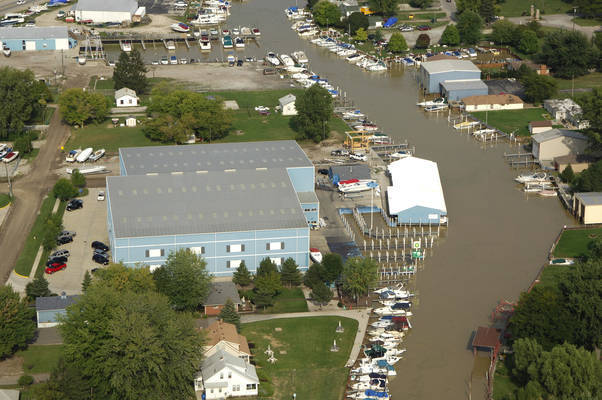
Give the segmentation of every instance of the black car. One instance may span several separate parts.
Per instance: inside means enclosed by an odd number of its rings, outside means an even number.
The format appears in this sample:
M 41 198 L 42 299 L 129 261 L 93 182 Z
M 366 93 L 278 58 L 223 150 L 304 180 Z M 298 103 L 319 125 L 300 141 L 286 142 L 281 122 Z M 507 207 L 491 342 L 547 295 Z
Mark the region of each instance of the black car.
M 109 259 L 107 255 L 99 254 L 95 254 L 92 256 L 92 260 L 97 263 L 104 265 L 106 265 L 109 263 Z
M 61 245 L 64 244 L 68 243 L 73 242 L 73 237 L 71 236 L 59 236 L 57 239 L 57 244 Z
M 91 247 L 94 249 L 99 249 L 105 252 L 109 251 L 109 247 L 103 243 L 99 241 L 95 241 L 91 243 Z
M 83 200 L 79 199 L 74 199 L 70 200 L 66 207 L 67 212 L 68 211 L 72 211 L 78 209 L 83 208 Z
M 56 256 L 54 257 L 49 257 L 49 258 L 46 264 L 47 266 L 52 264 L 53 263 L 66 263 L 68 260 L 68 258 L 64 256 Z
M 328 169 L 318 169 L 318 173 L 324 175 L 328 175 L 329 173 Z
M 93 254 L 100 254 L 108 257 L 108 256 L 105 250 L 99 249 L 94 249 Z

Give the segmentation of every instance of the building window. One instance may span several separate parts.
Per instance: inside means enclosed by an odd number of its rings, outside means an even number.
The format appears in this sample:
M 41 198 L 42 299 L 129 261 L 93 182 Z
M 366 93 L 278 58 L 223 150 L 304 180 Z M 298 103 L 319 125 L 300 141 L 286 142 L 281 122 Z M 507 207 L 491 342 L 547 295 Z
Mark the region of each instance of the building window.
M 223 373 L 220 373 L 220 380 L 222 380 L 224 376 Z
M 201 246 L 197 247 L 190 247 L 189 249 L 193 254 L 197 254 L 197 255 L 201 254 L 205 254 L 205 247 Z
M 256 384 L 247 384 L 246 387 L 247 390 L 252 390 L 256 389 Z
M 120 101 L 121 106 L 122 105 L 124 104 L 124 100 L 122 98 Z
M 243 260 L 228 260 L 226 264 L 227 268 L 238 268 L 240 265 L 242 261 Z
M 283 258 L 277 257 L 271 257 L 270 259 L 272 263 L 273 263 L 277 266 L 281 266 L 283 261 Z
M 283 242 L 269 242 L 271 243 L 266 243 L 266 250 L 283 250 L 285 247 L 285 243 Z
M 233 253 L 244 252 L 245 250 L 245 245 L 243 244 L 238 244 L 234 245 L 228 245 L 227 244 L 226 249 L 228 253 Z
M 240 391 L 240 385 L 233 385 L 232 387 L 232 391 L 235 392 Z
M 155 271 L 157 269 L 161 267 L 163 265 L 157 264 L 153 265 L 151 265 L 149 266 L 149 270 L 151 273 Z
M 147 258 L 152 257 L 163 257 L 165 253 L 164 249 L 150 249 L 146 250 L 146 256 Z
M 132 104 L 132 99 L 127 100 L 129 101 L 129 104 Z
M 232 373 L 230 372 L 228 372 L 228 378 L 231 379 L 232 377 Z

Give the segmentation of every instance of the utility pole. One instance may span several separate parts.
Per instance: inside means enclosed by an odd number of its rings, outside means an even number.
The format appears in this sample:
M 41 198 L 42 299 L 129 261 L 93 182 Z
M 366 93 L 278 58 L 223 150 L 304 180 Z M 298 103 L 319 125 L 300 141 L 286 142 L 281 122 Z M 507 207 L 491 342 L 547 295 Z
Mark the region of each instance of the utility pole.
M 573 7 L 573 24 L 572 29 L 574 33 L 575 30 L 575 23 L 576 11 L 577 7 Z
M 12 200 L 13 196 L 12 184 L 8 170 L 8 164 L 4 162 L 6 174 L 9 186 L 9 196 Z

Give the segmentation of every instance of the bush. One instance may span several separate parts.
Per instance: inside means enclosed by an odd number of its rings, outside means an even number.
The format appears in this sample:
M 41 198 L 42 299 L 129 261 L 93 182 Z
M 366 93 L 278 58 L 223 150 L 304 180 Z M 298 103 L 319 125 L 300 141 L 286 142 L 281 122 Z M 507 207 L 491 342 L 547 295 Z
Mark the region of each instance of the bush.
M 14 141 L 14 149 L 20 153 L 21 154 L 26 154 L 30 153 L 33 149 L 33 147 L 30 135 L 27 133 L 25 133 Z
M 18 385 L 21 386 L 29 386 L 33 384 L 34 380 L 34 378 L 30 375 L 22 375 L 18 380 Z
M 55 183 L 53 190 L 53 195 L 63 201 L 65 201 L 76 196 L 78 194 L 78 190 L 74 186 L 69 180 L 65 178 L 61 178 Z
M 427 48 L 430 44 L 430 37 L 426 34 L 422 33 L 424 34 L 420 34 L 417 39 L 416 42 L 415 48 L 419 49 L 423 49 Z
M 82 188 L 86 186 L 86 177 L 78 170 L 80 169 L 75 169 L 72 171 L 71 178 L 71 182 L 74 187 L 78 188 Z

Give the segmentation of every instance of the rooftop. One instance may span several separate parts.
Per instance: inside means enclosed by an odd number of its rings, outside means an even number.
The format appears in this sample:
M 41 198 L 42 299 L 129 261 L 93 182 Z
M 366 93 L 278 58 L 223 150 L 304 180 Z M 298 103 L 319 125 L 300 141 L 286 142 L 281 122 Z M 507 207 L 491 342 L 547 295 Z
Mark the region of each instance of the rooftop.
M 311 191 L 312 192 L 297 192 L 298 200 L 299 198 L 300 203 L 318 203 L 319 201 L 315 192 Z
M 427 61 L 421 64 L 421 67 L 430 74 L 442 73 L 447 72 L 457 71 L 461 71 L 482 72 L 473 62 L 466 60 L 455 60 L 445 59 L 441 60 Z
M 563 156 L 555 157 L 554 162 L 558 164 L 590 164 L 596 162 L 599 158 L 595 156 L 588 154 L 569 154 Z
M 74 295 L 66 296 L 62 295 L 60 296 L 56 296 L 40 297 L 36 298 L 36 311 L 57 310 L 61 310 L 76 302 L 80 296 L 78 295 Z
M 542 120 L 544 121 L 533 121 L 529 122 L 529 125 L 532 127 L 551 127 L 553 126 L 552 121 L 546 120 Z
M 574 195 L 582 204 L 589 205 L 602 205 L 602 192 L 583 192 L 581 193 L 575 193 Z
M 279 104 L 282 106 L 290 103 L 294 103 L 296 101 L 296 97 L 292 94 L 288 94 L 279 99 Z
M 249 380 L 259 382 L 259 380 L 257 376 L 255 367 L 244 360 L 243 359 L 230 354 L 222 350 L 218 350 L 216 353 L 204 360 L 201 368 L 203 380 L 206 381 L 222 370 L 227 367 L 242 375 Z
M 466 105 L 472 105 L 495 104 L 499 104 L 503 105 L 508 104 L 522 104 L 523 102 L 519 97 L 511 94 L 493 94 L 491 95 L 483 95 L 469 96 L 462 99 L 462 102 Z
M 95 11 L 118 12 L 130 12 L 134 13 L 138 7 L 138 2 L 135 0 L 78 0 L 78 1 L 74 8 L 75 10 L 88 11 Z
M 241 300 L 237 291 L 236 286 L 233 282 L 229 281 L 222 282 L 211 282 L 211 289 L 207 299 L 204 304 L 207 306 L 222 305 L 226 304 L 227 300 L 231 299 L 234 304 L 241 304 Z
M 532 139 L 536 142 L 540 143 L 555 139 L 561 137 L 569 137 L 582 140 L 589 140 L 586 136 L 579 132 L 571 130 L 561 129 L 552 129 L 547 131 L 539 133 L 532 135 Z
M 251 355 L 251 354 L 246 337 L 238 333 L 235 325 L 218 320 L 215 321 L 206 328 L 207 340 L 205 346 L 212 347 L 222 341 L 238 344 L 239 346 L 238 350 L 246 354 Z
M 356 165 L 334 165 L 330 167 L 330 171 L 334 177 L 335 174 L 339 177 L 339 181 L 343 181 L 351 179 L 371 179 L 370 169 L 367 165 L 363 164 Z
M 471 79 L 469 80 L 447 80 L 441 83 L 441 85 L 446 91 L 459 90 L 470 90 L 477 89 L 488 90 L 488 86 L 480 79 Z
M 307 227 L 307 223 L 287 171 L 283 169 L 272 169 L 256 170 L 215 171 L 210 173 L 182 173 L 151 175 L 107 177 L 107 192 L 116 238 L 225 232 L 274 229 L 301 228 Z
M 499 338 L 500 334 L 495 328 L 485 327 L 478 327 L 477 331 L 473 339 L 472 344 L 473 347 L 488 348 L 494 349 L 499 343 Z
M 68 38 L 68 30 L 67 26 L 52 26 L 48 27 L 0 27 L 0 41 L 14 39 L 19 40 L 52 39 L 64 39 Z
M 137 97 L 135 91 L 126 87 L 124 87 L 120 89 L 115 91 L 114 95 L 116 99 L 120 98 L 127 95 L 134 97 Z
M 279 168 L 314 167 L 304 152 L 294 140 L 230 143 L 166 146 L 120 148 L 120 157 L 123 162 L 125 170 L 124 175 L 142 175 L 152 173 L 160 173 L 210 171 L 221 171 L 233 169 L 242 170 L 254 170 L 258 168 Z
M 20 391 L 15 389 L 0 389 L 0 400 L 19 400 L 20 398 Z

